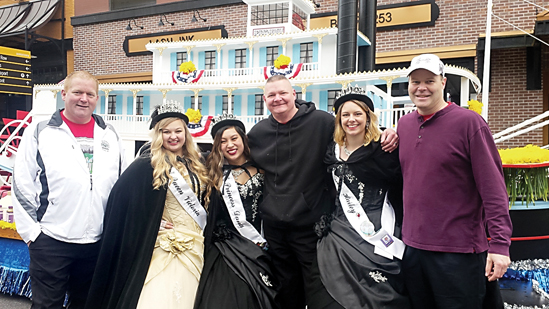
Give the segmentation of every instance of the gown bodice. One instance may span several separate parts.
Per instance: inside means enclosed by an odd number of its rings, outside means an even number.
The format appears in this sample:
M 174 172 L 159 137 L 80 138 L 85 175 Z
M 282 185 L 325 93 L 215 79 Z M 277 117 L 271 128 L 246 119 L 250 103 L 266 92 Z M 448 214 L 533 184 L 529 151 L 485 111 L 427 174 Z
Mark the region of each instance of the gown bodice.
M 263 197 L 263 193 L 264 175 L 260 173 L 256 173 L 243 184 L 237 183 L 238 188 L 240 195 L 246 214 L 246 220 L 249 222 L 259 231 L 261 230 L 261 222 L 258 211 L 258 207 Z

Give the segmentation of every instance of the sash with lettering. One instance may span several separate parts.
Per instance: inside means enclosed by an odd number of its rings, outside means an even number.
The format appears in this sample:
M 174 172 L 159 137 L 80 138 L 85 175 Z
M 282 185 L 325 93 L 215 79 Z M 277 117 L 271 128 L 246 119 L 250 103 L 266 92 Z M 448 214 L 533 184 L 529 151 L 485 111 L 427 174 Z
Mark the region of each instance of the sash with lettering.
M 339 198 L 341 205 L 347 219 L 355 231 L 366 241 L 375 246 L 374 253 L 385 257 L 389 259 L 397 258 L 401 260 L 405 249 L 405 244 L 399 239 L 394 236 L 395 214 L 386 194 L 381 215 L 381 226 L 380 230 L 376 232 L 373 224 L 370 220 L 356 197 L 342 180 Z M 339 185 L 336 179 L 335 172 L 333 172 L 333 177 L 336 187 Z
M 176 168 L 172 167 L 170 173 L 173 179 L 173 180 L 169 186 L 170 190 L 181 205 L 184 209 L 194 220 L 201 228 L 203 231 L 205 227 L 207 220 L 207 214 L 204 208 L 200 203 L 198 199 L 183 177 Z
M 240 234 L 244 237 L 256 244 L 264 244 L 266 241 L 255 228 L 251 223 L 246 220 L 246 215 L 236 182 L 230 170 L 228 170 L 229 174 L 223 184 L 223 198 L 233 224 Z

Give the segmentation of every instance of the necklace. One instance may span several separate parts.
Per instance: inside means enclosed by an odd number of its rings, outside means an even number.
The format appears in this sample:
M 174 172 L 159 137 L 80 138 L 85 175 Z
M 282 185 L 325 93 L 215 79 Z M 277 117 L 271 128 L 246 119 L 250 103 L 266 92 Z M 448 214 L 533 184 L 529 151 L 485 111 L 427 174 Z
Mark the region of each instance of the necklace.
M 344 143 L 343 148 L 343 150 L 346 155 L 349 156 L 353 153 L 353 151 L 349 151 Z
M 241 168 L 240 170 L 231 170 L 231 172 L 234 178 L 236 179 L 243 173 L 244 173 L 245 170 Z

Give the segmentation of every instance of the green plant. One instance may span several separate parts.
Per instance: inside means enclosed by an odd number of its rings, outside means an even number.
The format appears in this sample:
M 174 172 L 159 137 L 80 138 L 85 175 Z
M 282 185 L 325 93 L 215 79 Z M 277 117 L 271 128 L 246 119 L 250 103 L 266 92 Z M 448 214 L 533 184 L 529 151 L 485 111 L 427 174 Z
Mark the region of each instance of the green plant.
M 503 168 L 505 181 L 510 200 L 510 206 L 513 206 L 518 197 L 521 197 L 522 205 L 526 200 L 526 207 L 531 203 L 535 206 L 535 201 L 541 199 L 547 202 L 548 190 L 548 171 L 547 167 L 518 168 L 515 167 L 511 168 Z

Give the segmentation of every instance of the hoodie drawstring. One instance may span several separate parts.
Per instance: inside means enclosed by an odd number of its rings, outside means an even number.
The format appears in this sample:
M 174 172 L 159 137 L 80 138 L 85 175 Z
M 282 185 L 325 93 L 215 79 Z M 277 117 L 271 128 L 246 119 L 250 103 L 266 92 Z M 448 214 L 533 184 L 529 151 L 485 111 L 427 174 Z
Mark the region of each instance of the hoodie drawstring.
M 279 124 L 280 123 L 276 122 L 276 126 L 275 145 L 275 171 L 274 184 L 275 188 L 277 187 L 277 183 L 278 167 L 277 160 L 278 162 L 278 134 Z
M 289 161 L 292 161 L 292 141 L 291 136 L 292 126 L 292 122 L 290 122 L 289 133 L 288 131 L 290 144 L 289 147 Z

